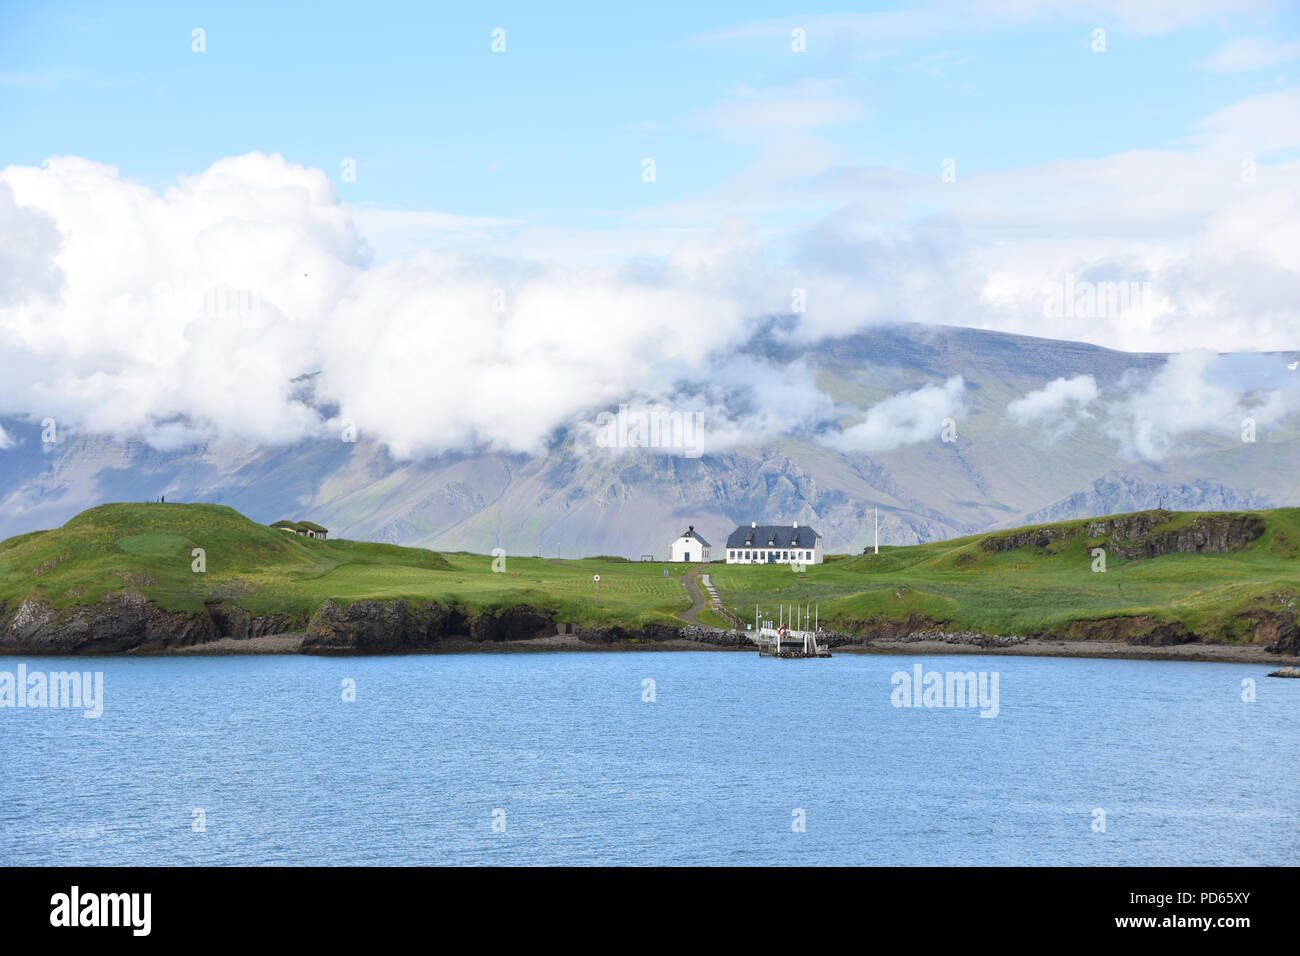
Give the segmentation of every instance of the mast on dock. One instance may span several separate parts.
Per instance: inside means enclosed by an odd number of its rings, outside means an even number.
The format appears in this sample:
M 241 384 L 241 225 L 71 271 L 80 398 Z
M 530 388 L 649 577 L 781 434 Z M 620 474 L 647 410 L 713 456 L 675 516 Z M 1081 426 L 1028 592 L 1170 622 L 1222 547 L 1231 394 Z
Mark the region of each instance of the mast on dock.
M 757 627 L 752 639 L 758 646 L 760 656 L 775 656 L 779 658 L 827 658 L 832 655 L 819 641 L 819 606 L 808 602 L 802 605 L 778 603 L 778 615 L 775 620 L 765 614 L 756 605 L 755 620 Z

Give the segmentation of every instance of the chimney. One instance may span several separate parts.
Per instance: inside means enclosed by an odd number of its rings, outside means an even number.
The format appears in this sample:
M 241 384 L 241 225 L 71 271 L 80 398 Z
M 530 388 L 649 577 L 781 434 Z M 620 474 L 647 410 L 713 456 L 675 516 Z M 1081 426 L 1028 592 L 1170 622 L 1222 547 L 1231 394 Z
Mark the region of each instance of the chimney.
M 751 524 L 751 528 L 756 529 L 757 525 L 756 526 L 756 521 L 752 521 Z
M 798 528 L 798 524 L 796 520 L 793 524 L 793 528 L 797 530 Z

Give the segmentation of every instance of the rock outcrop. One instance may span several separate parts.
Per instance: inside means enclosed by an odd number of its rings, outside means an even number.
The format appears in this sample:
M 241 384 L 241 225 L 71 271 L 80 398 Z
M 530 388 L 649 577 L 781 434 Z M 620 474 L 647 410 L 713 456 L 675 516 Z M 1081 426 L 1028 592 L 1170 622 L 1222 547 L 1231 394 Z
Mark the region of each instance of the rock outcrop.
M 1174 553 L 1226 553 L 1239 550 L 1259 538 L 1265 530 L 1265 522 L 1260 516 L 1246 513 L 1200 515 L 1181 527 L 1161 528 L 1176 516 L 1163 509 L 1088 521 L 1083 525 L 1082 532 L 1092 542 L 1104 542 L 1111 553 L 1126 559 L 1146 559 Z M 1081 530 L 1077 527 L 1045 526 L 985 537 L 980 543 L 981 549 L 991 552 L 1006 552 L 1029 546 L 1045 549 L 1074 538 Z
M 171 611 L 159 607 L 138 590 L 129 588 L 106 593 L 97 603 L 59 609 L 36 600 L 23 601 L 10 616 L 6 607 L 0 606 L 0 650 L 24 653 L 58 654 L 148 652 L 201 644 L 224 638 L 242 640 L 292 630 L 295 622 L 285 614 L 255 615 L 245 609 L 214 602 L 199 612 Z
M 683 639 L 714 646 L 724 647 L 756 649 L 758 647 L 745 631 L 697 625 L 686 625 L 676 631 L 676 636 Z
M 205 605 L 205 611 L 212 619 L 220 636 L 237 640 L 243 640 L 284 633 L 294 630 L 297 624 L 290 615 L 279 613 L 263 615 L 254 615 L 245 608 L 220 602 L 211 602 Z
M 979 543 L 983 550 L 991 552 L 1006 552 L 1029 546 L 1040 548 L 1047 548 L 1056 542 L 1064 541 L 1073 537 L 1076 532 L 1071 528 L 1050 527 L 1034 528 L 1012 533 L 988 536 Z
M 1249 611 L 1241 616 L 1251 627 L 1252 643 L 1265 644 L 1266 652 L 1282 655 L 1300 655 L 1300 618 L 1297 613 L 1295 595 L 1285 592 L 1275 596 L 1279 603 L 1278 609 L 1261 609 Z
M 1265 529 L 1265 522 L 1256 514 L 1208 514 L 1199 516 L 1181 527 L 1156 530 L 1174 516 L 1170 512 L 1154 511 L 1091 521 L 1085 524 L 1085 532 L 1091 538 L 1108 538 L 1110 551 L 1126 559 L 1151 558 L 1174 553 L 1226 553 L 1239 550 L 1260 537 Z
M 555 613 L 527 605 L 517 605 L 504 608 L 484 610 L 470 621 L 469 634 L 472 639 L 478 641 L 505 641 L 526 640 L 555 632 Z
M 412 651 L 426 648 L 442 635 L 445 609 L 431 602 L 413 605 L 408 601 L 395 599 L 382 601 L 366 600 L 348 604 L 328 599 L 316 611 L 308 625 L 302 646 L 303 651 L 322 653 L 371 653 Z
M 108 592 L 97 604 L 55 609 L 37 601 L 25 601 L 20 604 L 0 636 L 0 647 L 31 653 L 67 654 L 88 653 L 107 653 L 191 645 L 214 640 L 222 636 L 210 615 L 166 611 L 155 605 L 136 589 Z
M 475 614 L 457 606 L 431 601 L 392 600 L 361 600 L 348 604 L 333 600 L 326 601 L 318 608 L 308 625 L 302 650 L 315 653 L 400 653 L 432 650 L 448 642 L 494 643 L 525 640 L 555 633 L 555 612 L 529 605 L 487 609 Z
M 1203 636 L 1191 631 L 1183 624 L 1158 620 L 1148 614 L 1110 616 L 1088 620 L 1078 620 L 1069 623 L 1059 636 L 1069 640 L 1112 642 L 1119 642 L 1142 646 L 1171 646 L 1202 641 Z
M 618 624 L 593 627 L 579 627 L 575 634 L 584 643 L 596 645 L 607 644 L 631 644 L 642 643 L 651 644 L 675 639 L 681 637 L 710 644 L 709 636 L 715 631 L 722 635 L 737 633 L 701 625 L 650 623 L 633 628 Z M 730 639 L 719 636 L 719 643 Z M 743 640 L 749 640 L 740 635 Z

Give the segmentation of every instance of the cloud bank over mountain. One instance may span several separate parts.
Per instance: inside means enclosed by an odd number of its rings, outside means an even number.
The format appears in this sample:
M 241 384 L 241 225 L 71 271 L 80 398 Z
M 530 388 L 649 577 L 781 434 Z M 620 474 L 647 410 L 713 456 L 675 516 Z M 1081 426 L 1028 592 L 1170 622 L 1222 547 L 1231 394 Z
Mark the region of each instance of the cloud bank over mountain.
M 778 369 L 747 346 L 775 315 L 793 316 L 774 336 L 796 350 L 882 322 L 957 324 L 1137 349 L 1292 349 L 1300 340 L 1300 165 L 1283 157 L 1300 143 L 1300 94 L 1283 91 L 1249 98 L 1211 114 L 1177 147 L 923 181 L 912 174 L 843 164 L 835 149 L 813 150 L 792 166 L 776 144 L 742 177 L 694 201 L 645 211 L 656 239 L 639 248 L 636 229 L 624 234 L 618 263 L 601 254 L 603 233 L 571 234 L 548 256 L 527 223 L 415 217 L 449 238 L 435 250 L 397 256 L 374 250 L 361 225 L 377 215 L 341 203 L 326 173 L 257 152 L 220 160 L 160 192 L 123 179 L 112 166 L 70 156 L 0 173 L 0 413 L 172 448 L 216 437 L 278 445 L 355 431 L 404 459 L 460 448 L 537 453 L 556 435 L 628 400 L 701 413 L 710 450 L 802 432 L 840 450 L 880 451 L 932 437 L 962 409 L 960 377 L 895 391 L 868 408 L 834 398 L 785 360 Z M 1152 383 L 1100 392 L 1078 378 L 1020 397 L 1006 411 L 1016 422 L 1067 426 L 1071 416 L 1102 414 L 1127 454 L 1157 460 L 1181 433 L 1251 417 L 1273 423 L 1299 407 L 1295 373 L 1267 384 L 1207 380 L 1213 358 L 1190 351 Z M 708 118 L 762 142 L 762 102 L 801 115 L 800 140 L 859 112 L 851 95 L 835 83 L 807 83 L 774 91 L 744 90 Z M 782 256 L 758 222 L 801 206 L 795 241 Z M 667 222 L 681 227 L 669 250 L 661 245 Z M 729 216 L 743 197 L 751 211 Z

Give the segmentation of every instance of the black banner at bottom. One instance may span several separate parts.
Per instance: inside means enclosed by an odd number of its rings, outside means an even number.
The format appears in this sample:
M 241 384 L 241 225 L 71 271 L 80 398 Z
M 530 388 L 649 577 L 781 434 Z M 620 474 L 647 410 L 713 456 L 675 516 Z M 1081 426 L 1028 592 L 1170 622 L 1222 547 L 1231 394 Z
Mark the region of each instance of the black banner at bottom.
M 608 919 L 659 930 L 715 913 L 726 935 L 763 934 L 773 925 L 848 915 L 865 929 L 872 925 L 915 925 L 930 934 L 977 925 L 988 940 L 1041 939 L 1044 931 L 1067 937 L 1205 938 L 1221 943 L 1282 933 L 1289 922 L 1286 903 L 1294 895 L 1295 870 L 1238 868 L 1016 869 L 616 869 L 212 868 L 0 868 L 0 920 L 7 943 L 26 938 L 135 941 L 196 942 L 267 940 L 339 942 L 372 940 L 377 932 L 427 932 L 432 926 L 479 925 L 495 934 L 512 930 L 533 934 L 557 930 L 556 919 L 575 921 L 570 929 L 588 928 Z

